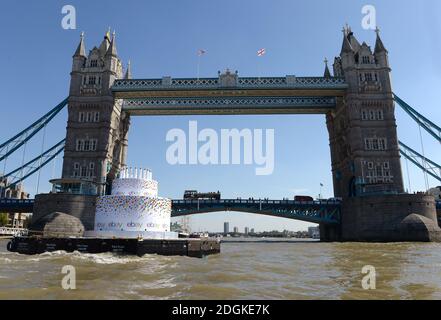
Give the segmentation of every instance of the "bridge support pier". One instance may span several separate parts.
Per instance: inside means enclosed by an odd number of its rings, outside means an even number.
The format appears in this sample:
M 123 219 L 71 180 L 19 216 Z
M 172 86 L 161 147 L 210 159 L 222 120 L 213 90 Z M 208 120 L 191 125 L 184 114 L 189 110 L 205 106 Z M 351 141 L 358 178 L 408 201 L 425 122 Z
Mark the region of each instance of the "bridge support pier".
M 332 224 L 320 224 L 320 241 L 325 242 L 336 242 L 341 240 L 341 227 L 340 225 Z
M 47 215 L 57 212 L 64 213 L 78 218 L 83 224 L 86 231 L 90 230 L 94 230 L 96 203 L 96 196 L 88 195 L 80 195 L 59 193 L 61 194 L 49 193 L 51 194 L 38 194 L 35 198 L 33 213 L 30 230 L 33 230 L 33 226 L 38 220 Z
M 436 241 L 441 241 L 441 230 L 438 225 L 434 197 L 423 194 L 402 194 L 398 195 L 383 195 L 356 197 L 344 199 L 342 204 L 341 219 L 341 241 L 392 242 L 396 242 L 419 241 L 423 242 Z

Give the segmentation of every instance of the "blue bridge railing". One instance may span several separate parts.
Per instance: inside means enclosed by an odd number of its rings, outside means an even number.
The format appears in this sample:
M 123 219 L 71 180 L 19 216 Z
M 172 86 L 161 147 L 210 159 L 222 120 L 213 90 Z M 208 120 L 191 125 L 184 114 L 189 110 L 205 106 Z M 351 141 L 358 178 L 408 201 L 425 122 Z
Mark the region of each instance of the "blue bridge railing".
M 316 201 L 304 202 L 289 200 L 272 200 L 252 199 L 248 200 L 242 199 L 224 199 L 220 200 L 173 200 L 172 207 L 172 217 L 174 217 L 212 212 L 225 211 L 233 211 L 251 213 L 291 219 L 300 220 L 313 223 L 336 224 L 340 223 L 340 211 L 341 203 L 338 201 Z
M 335 224 L 340 222 L 341 202 L 337 201 L 320 201 L 302 202 L 290 200 L 266 200 L 254 199 L 250 200 L 240 199 L 224 199 L 220 200 L 172 200 L 172 217 L 176 217 L 196 214 L 200 214 L 212 212 L 229 211 L 245 212 L 298 220 L 315 223 Z M 6 199 L 4 198 L 0 200 L 0 213 L 18 212 L 25 213 L 32 213 L 35 199 Z M 436 200 L 436 206 L 437 210 L 441 211 L 441 200 Z

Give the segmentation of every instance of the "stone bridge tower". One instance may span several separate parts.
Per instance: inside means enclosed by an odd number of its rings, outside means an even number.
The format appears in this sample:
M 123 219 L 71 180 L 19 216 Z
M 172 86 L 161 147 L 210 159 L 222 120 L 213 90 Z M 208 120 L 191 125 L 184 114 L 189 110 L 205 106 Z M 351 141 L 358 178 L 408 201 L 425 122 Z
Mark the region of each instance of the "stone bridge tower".
M 374 51 L 364 42 L 360 44 L 349 27 L 343 29 L 344 36 L 340 55 L 334 59 L 334 76 L 344 77 L 348 87 L 345 95 L 337 104 L 336 110 L 327 114 L 327 125 L 329 133 L 335 196 L 343 198 L 341 214 L 341 223 L 339 227 L 321 226 L 321 240 L 366 241 L 420 241 L 441 240 L 441 231 L 438 226 L 433 198 L 423 194 L 405 194 L 404 190 L 396 126 L 393 92 L 391 82 L 388 53 L 380 37 L 378 29 Z M 326 68 L 325 77 L 331 77 L 330 72 Z
M 108 31 L 99 47 L 95 47 L 86 55 L 83 34 L 73 58 L 70 87 L 66 143 L 62 174 L 62 179 L 76 179 L 88 181 L 92 181 L 98 185 L 99 192 L 103 192 L 105 185 L 111 181 L 121 166 L 125 165 L 127 148 L 127 137 L 130 118 L 121 110 L 122 102 L 114 99 L 111 88 L 115 80 L 123 78 L 122 64 L 117 52 L 115 34 L 111 37 Z M 130 78 L 130 66 L 125 76 Z
M 343 198 L 372 193 L 400 193 L 404 192 L 394 110 L 394 104 L 387 51 L 377 31 L 377 36 L 374 52 L 364 41 L 361 45 L 347 26 L 344 30 L 343 42 L 340 56 L 335 58 L 334 65 L 334 75 L 344 77 L 348 86 L 345 98 L 339 103 L 335 112 L 327 115 L 327 125 L 329 130 L 335 195 Z

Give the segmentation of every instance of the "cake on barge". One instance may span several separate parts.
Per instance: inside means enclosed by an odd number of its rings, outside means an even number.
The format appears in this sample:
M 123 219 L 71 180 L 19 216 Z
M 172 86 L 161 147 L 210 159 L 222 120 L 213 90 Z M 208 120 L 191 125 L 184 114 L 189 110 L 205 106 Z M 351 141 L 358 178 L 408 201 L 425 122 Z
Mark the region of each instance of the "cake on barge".
M 125 168 L 113 182 L 111 194 L 97 197 L 94 227 L 94 231 L 84 231 L 81 222 L 78 218 L 62 213 L 53 213 L 42 219 L 40 229 L 44 230 L 43 235 L 33 235 L 25 237 L 15 237 L 8 245 L 9 251 L 25 254 L 38 254 L 46 252 L 62 250 L 69 252 L 99 253 L 110 252 L 125 254 L 132 254 L 140 256 L 145 254 L 180 255 L 194 257 L 201 257 L 220 252 L 220 243 L 217 239 L 203 238 L 180 238 L 178 233 L 170 231 L 170 226 L 172 203 L 170 199 L 158 197 L 158 182 L 153 180 L 151 170 Z
M 178 234 L 174 232 L 170 232 L 171 208 L 171 200 L 158 197 L 158 182 L 152 179 L 152 175 L 151 171 L 143 169 L 132 169 L 127 168 L 120 172 L 120 176 L 112 182 L 112 194 L 98 197 L 96 206 L 95 223 L 93 232 L 86 232 L 86 236 L 93 237 L 143 238 L 156 239 L 178 239 Z

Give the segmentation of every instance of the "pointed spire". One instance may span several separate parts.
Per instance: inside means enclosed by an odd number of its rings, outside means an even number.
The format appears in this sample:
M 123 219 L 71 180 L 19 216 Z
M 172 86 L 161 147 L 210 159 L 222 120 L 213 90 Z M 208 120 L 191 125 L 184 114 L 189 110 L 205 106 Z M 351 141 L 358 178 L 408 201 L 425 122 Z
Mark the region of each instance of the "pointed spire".
M 327 58 L 325 58 L 324 63 L 325 63 L 325 67 L 324 76 L 326 78 L 331 78 L 331 74 L 328 66 L 328 62 Z
M 110 34 L 111 30 L 111 27 L 109 26 L 108 30 L 105 35 L 104 39 L 107 39 L 109 42 L 110 44 L 111 38 L 111 32 Z
M 380 37 L 380 30 L 377 26 L 375 30 L 375 31 L 377 35 L 376 39 L 375 50 L 374 52 L 377 53 L 383 52 L 388 53 L 388 52 L 383 43 Z
M 343 32 L 345 36 L 349 36 L 348 35 L 351 31 L 351 29 L 349 25 L 348 24 L 347 22 L 343 28 L 342 32 Z
M 106 56 L 109 55 L 113 55 L 111 56 L 117 57 L 116 40 L 115 30 L 113 33 L 113 36 L 109 47 L 107 51 Z
M 132 79 L 131 64 L 130 60 L 129 59 L 127 68 L 124 78 L 125 79 L 127 80 Z
M 84 42 L 84 32 L 82 32 L 80 36 L 80 42 L 75 52 L 74 57 L 86 57 L 86 54 Z
M 110 31 L 110 26 L 109 29 L 105 34 L 103 40 L 100 45 L 99 48 L 101 56 L 105 56 L 105 54 L 106 54 L 111 42 Z
M 353 52 L 353 49 L 349 40 L 350 35 L 351 31 L 350 32 L 350 27 L 346 25 L 343 29 L 343 33 L 344 35 L 342 47 L 341 51 L 342 53 Z

